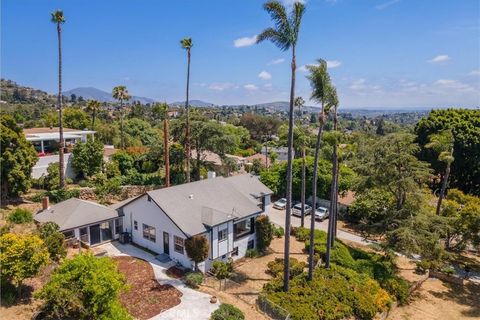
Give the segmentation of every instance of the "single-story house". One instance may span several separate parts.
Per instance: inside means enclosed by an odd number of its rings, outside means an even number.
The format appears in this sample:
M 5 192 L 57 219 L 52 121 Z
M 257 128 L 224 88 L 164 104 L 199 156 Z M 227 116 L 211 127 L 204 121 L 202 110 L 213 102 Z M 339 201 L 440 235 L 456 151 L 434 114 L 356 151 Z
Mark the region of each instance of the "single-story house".
M 80 240 L 85 244 L 89 246 L 94 246 L 112 240 L 118 239 L 120 234 L 123 230 L 123 219 L 117 210 L 92 202 L 76 198 L 72 198 L 49 207 L 47 199 L 43 209 L 34 216 L 34 220 L 38 223 L 54 222 L 60 227 L 59 231 L 63 233 L 67 239 L 71 239 L 75 238 Z
M 185 248 L 185 240 L 195 235 L 203 235 L 207 238 L 209 245 L 209 252 L 207 260 L 199 264 L 198 268 L 204 272 L 209 270 L 214 259 L 225 261 L 229 258 L 237 259 L 245 256 L 246 250 L 256 248 L 256 244 L 254 223 L 257 216 L 263 213 L 270 204 L 270 198 L 272 191 L 262 184 L 257 177 L 247 174 L 225 178 L 221 177 L 197 181 L 191 183 L 150 191 L 145 194 L 123 202 L 116 206 L 120 215 L 124 215 L 123 229 L 131 234 L 131 238 L 133 242 L 157 253 L 167 255 L 173 260 L 187 268 L 193 268 L 193 263 L 187 255 Z
M 277 158 L 278 161 L 287 161 L 288 159 L 288 147 L 269 147 L 268 150 L 268 154 L 272 153 L 276 153 L 278 157 Z M 265 156 L 266 152 L 267 152 L 264 147 L 263 149 L 262 147 L 261 154 Z M 294 151 L 292 147 L 292 157 L 294 157 Z

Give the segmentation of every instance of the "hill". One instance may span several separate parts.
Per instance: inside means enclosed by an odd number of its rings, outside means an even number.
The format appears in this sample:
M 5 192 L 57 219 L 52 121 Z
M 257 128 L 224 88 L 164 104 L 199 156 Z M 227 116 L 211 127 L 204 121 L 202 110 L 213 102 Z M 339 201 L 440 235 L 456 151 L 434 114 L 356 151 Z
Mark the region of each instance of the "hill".
M 86 100 L 97 100 L 103 102 L 115 102 L 116 100 L 112 97 L 111 93 L 92 87 L 78 87 L 80 88 L 75 88 L 64 92 L 64 95 L 67 96 L 74 94 L 78 97 L 82 97 Z M 153 99 L 144 97 L 132 96 L 130 101 L 139 101 L 143 104 L 152 103 L 156 101 Z
M 45 92 L 40 90 L 28 87 L 22 86 L 11 80 L 3 79 L 0 80 L 1 94 L 1 100 L 10 103 L 14 103 L 33 104 L 37 103 L 44 104 L 52 104 L 56 102 L 56 97 Z
M 215 106 L 215 104 L 199 100 L 189 100 L 189 104 L 194 107 L 211 107 Z M 174 102 L 170 103 L 170 105 L 175 106 L 185 106 L 185 101 L 176 101 L 178 102 Z

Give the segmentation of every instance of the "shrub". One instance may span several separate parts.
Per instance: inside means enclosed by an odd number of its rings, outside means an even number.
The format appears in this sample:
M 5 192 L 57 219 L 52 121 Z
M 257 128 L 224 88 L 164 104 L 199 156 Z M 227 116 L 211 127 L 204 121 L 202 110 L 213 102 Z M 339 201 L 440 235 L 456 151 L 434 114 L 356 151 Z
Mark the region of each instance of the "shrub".
M 276 226 L 272 224 L 273 234 L 276 238 L 282 238 L 280 237 L 284 236 L 285 232 L 283 227 L 279 226 L 280 227 L 276 227 Z
M 261 215 L 256 218 L 255 223 L 257 249 L 261 252 L 265 251 L 271 243 L 273 236 L 273 228 L 268 216 L 264 215 Z
M 244 320 L 245 318 L 244 314 L 241 310 L 234 306 L 230 304 L 228 304 L 222 303 L 218 309 L 213 312 L 211 316 L 211 320 Z
M 190 272 L 186 274 L 185 279 L 185 284 L 191 288 L 197 288 L 203 281 L 203 274 L 200 272 Z
M 283 275 L 284 259 L 282 258 L 275 258 L 275 260 L 274 261 L 270 261 L 267 265 L 267 272 L 273 276 L 276 277 L 282 277 Z M 303 273 L 303 271 L 307 265 L 303 262 L 299 262 L 296 258 L 289 258 L 290 279 Z
M 33 216 L 31 211 L 25 209 L 19 208 L 18 208 L 8 215 L 7 220 L 9 222 L 17 224 L 22 224 L 29 223 L 33 221 Z
M 248 249 L 245 254 L 246 257 L 249 258 L 254 258 L 258 256 L 259 254 L 257 250 L 255 249 Z
M 214 261 L 212 265 L 212 267 L 211 271 L 216 277 L 219 280 L 228 278 L 230 275 L 229 267 L 225 262 L 221 261 Z
M 59 261 L 66 256 L 66 251 L 64 243 L 65 239 L 65 237 L 63 233 L 59 232 L 56 232 L 51 234 L 44 239 L 43 239 L 48 250 L 50 257 L 50 259 L 57 262 Z
M 203 235 L 196 235 L 189 238 L 185 241 L 185 249 L 189 258 L 194 261 L 195 265 L 195 270 L 197 270 L 197 264 L 204 261 L 208 256 L 209 250 L 209 246 L 207 238 Z
M 49 196 L 50 200 L 55 203 L 58 203 L 67 200 L 71 198 L 76 197 L 78 198 L 80 195 L 80 189 L 74 188 L 76 189 L 65 189 L 51 190 L 45 193 L 44 196 Z

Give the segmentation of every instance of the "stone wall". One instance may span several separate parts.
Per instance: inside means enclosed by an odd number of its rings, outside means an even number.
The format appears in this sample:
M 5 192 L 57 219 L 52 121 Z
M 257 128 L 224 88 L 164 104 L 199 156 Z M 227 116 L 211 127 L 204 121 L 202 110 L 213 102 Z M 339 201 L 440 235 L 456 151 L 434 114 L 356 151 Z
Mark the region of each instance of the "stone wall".
M 109 203 L 113 203 L 141 195 L 149 191 L 160 188 L 157 186 L 153 186 L 133 185 L 121 186 L 121 190 L 118 195 L 109 194 L 102 198 L 104 199 L 99 199 L 95 193 L 95 188 L 87 187 L 80 188 L 80 193 L 79 198 L 83 200 L 94 201 L 98 201 L 102 200 L 102 202 Z

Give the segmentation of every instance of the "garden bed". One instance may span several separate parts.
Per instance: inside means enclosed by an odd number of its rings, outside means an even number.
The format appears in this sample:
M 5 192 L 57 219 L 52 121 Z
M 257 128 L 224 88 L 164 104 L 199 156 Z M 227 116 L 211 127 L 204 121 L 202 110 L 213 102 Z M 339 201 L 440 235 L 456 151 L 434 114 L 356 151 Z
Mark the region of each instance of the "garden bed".
M 121 294 L 120 299 L 122 304 L 135 319 L 148 319 L 160 313 L 177 305 L 181 302 L 180 298 L 183 294 L 171 285 L 160 285 L 156 279 L 152 268 L 150 264 L 143 260 L 131 257 L 123 257 L 115 257 L 114 260 L 118 262 L 118 267 L 120 272 L 126 276 L 127 283 L 130 287 L 128 291 Z

